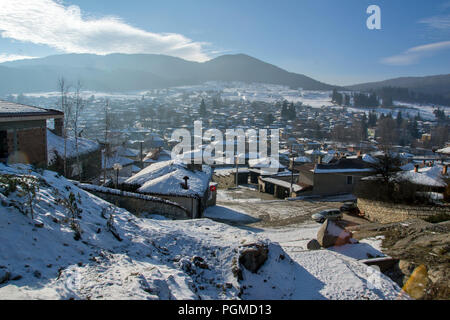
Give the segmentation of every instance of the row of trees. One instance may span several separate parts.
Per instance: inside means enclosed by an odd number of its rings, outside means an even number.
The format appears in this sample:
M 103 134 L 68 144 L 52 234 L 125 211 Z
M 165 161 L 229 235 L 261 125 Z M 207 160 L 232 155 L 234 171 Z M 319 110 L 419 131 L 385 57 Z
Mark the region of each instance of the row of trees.
M 366 107 L 371 108 L 375 108 L 381 105 L 379 97 L 374 93 L 367 94 L 363 93 L 354 93 L 352 94 L 340 93 L 335 89 L 334 89 L 331 97 L 333 102 L 339 105 L 344 106 Z M 388 99 L 383 99 L 382 102 L 383 106 L 393 106 L 393 101 Z M 353 97 L 353 103 L 351 102 Z
M 291 119 L 295 119 L 296 117 L 296 111 L 294 103 L 288 103 L 285 99 L 282 104 L 281 115 L 282 119 L 286 120 Z
M 450 99 L 441 95 L 420 93 L 412 91 L 406 88 L 390 87 L 384 87 L 369 93 L 340 93 L 335 89 L 334 89 L 331 97 L 333 102 L 342 106 L 349 106 L 375 108 L 380 106 L 389 107 L 394 105 L 393 101 L 395 100 L 413 103 L 427 103 L 441 105 L 450 105 Z M 351 103 L 351 98 L 353 98 L 353 103 Z
M 82 88 L 82 84 L 79 79 L 74 87 L 74 91 L 70 93 L 71 87 L 64 77 L 58 78 L 58 91 L 60 95 L 60 107 L 64 115 L 63 125 L 64 125 L 63 131 L 64 145 L 63 166 L 64 176 L 68 176 L 67 159 L 67 145 L 68 131 L 71 130 L 75 140 L 76 163 L 79 180 L 81 180 L 82 169 L 79 154 L 79 139 L 81 132 L 79 128 L 80 120 L 81 115 L 86 106 L 86 102 L 82 97 L 81 92 Z
M 395 100 L 414 103 L 425 103 L 441 105 L 450 105 L 450 99 L 441 95 L 437 94 L 430 94 L 418 92 L 413 91 L 406 88 L 394 87 L 383 87 L 383 88 L 376 90 L 377 95 L 381 97 L 384 101 L 385 99 L 391 101 Z

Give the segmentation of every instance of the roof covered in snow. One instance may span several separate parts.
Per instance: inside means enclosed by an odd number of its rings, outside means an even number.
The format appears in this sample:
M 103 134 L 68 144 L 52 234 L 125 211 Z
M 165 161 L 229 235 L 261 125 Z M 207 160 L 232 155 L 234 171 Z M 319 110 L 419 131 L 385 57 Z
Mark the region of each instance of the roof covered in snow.
M 449 174 L 443 175 L 443 166 L 439 165 L 435 165 L 435 166 L 418 169 L 418 172 L 415 172 L 415 169 L 407 171 L 398 172 L 394 179 L 397 181 L 408 181 L 415 184 L 430 187 L 446 187 L 448 183 L 446 180 L 450 178 Z
M 137 150 L 132 149 L 124 147 L 125 146 L 118 146 L 115 151 L 117 152 L 119 156 L 128 157 L 136 157 L 139 155 L 139 151 Z
M 308 157 L 304 156 L 301 156 L 294 158 L 294 162 L 301 163 L 310 163 L 311 161 Z
M 116 152 L 111 156 L 106 158 L 106 165 L 106 169 L 113 169 L 113 168 L 115 164 L 119 164 L 123 167 L 133 165 L 135 161 L 131 159 L 126 157 L 121 156 Z M 103 154 L 102 156 L 102 169 L 104 169 L 105 167 L 105 158 Z
M 152 164 L 139 172 L 125 181 L 125 184 L 136 186 L 138 186 L 137 191 L 142 193 L 151 194 L 177 195 L 186 196 L 202 196 L 208 187 L 211 179 L 212 169 L 208 166 L 202 166 L 202 171 L 197 170 L 195 171 L 189 170 L 186 165 L 181 162 L 173 160 L 169 160 Z M 188 189 L 184 189 L 183 185 L 185 181 L 183 177 L 188 177 Z
M 265 157 L 263 158 L 253 159 L 249 160 L 249 166 L 253 168 L 277 168 L 275 169 L 281 168 L 285 168 L 277 159 L 270 157 Z
M 370 172 L 374 170 L 368 163 L 362 160 L 356 159 L 350 159 L 344 158 L 335 162 L 326 164 L 317 164 L 313 172 L 317 174 L 328 173 L 351 173 L 366 172 Z
M 57 153 L 60 157 L 64 157 L 64 138 L 60 136 L 56 135 L 47 129 L 47 144 L 48 164 L 51 164 L 55 161 Z M 100 146 L 97 142 L 83 138 L 78 137 L 78 155 L 84 155 L 99 150 Z M 74 137 L 68 137 L 66 140 L 66 150 L 68 158 L 72 158 L 77 156 L 76 147 L 76 142 Z
M 437 153 L 440 153 L 450 155 L 450 146 L 437 150 Z

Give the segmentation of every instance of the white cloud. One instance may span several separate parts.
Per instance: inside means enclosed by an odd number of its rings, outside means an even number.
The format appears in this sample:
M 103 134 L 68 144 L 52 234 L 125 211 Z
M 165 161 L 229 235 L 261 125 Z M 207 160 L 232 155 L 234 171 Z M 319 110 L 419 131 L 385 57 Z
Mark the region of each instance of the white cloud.
M 20 55 L 8 54 L 0 54 L 0 63 L 11 61 L 27 59 L 31 59 L 36 58 L 36 57 Z
M 103 55 L 113 53 L 146 53 L 165 54 L 195 61 L 205 61 L 209 59 L 208 55 L 204 52 L 203 47 L 206 43 L 194 41 L 180 34 L 168 33 L 153 33 L 132 26 L 115 17 L 90 18 L 83 14 L 78 6 L 65 6 L 58 1 L 46 0 L 0 0 L 0 35 L 3 37 L 36 44 L 46 45 L 64 52 L 77 53 L 91 53 Z
M 441 41 L 443 42 L 438 42 L 424 45 L 411 48 L 400 54 L 385 58 L 381 60 L 382 63 L 390 65 L 409 65 L 417 63 L 423 58 L 431 56 L 437 52 L 447 49 L 450 49 L 450 41 Z
M 450 15 L 440 15 L 442 16 L 437 16 L 426 18 L 419 20 L 419 23 L 425 24 L 429 26 L 430 27 L 437 29 L 449 30 L 450 28 Z

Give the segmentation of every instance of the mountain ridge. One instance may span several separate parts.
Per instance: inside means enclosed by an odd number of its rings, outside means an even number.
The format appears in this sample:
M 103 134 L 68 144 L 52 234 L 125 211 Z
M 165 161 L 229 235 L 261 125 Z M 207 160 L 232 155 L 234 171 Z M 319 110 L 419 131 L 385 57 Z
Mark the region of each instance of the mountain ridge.
M 371 82 L 346 86 L 347 89 L 361 91 L 382 89 L 384 87 L 394 87 L 408 89 L 419 93 L 441 95 L 447 98 L 450 98 L 450 74 L 439 74 L 441 75 L 421 76 L 398 77 L 381 81 Z
M 149 54 L 113 54 L 102 56 L 90 54 L 63 54 L 41 58 L 12 61 L 0 64 L 0 93 L 13 93 L 55 90 L 57 79 L 62 76 L 71 79 L 79 79 L 83 82 L 86 89 L 119 91 L 142 90 L 172 86 L 197 84 L 207 81 L 236 81 L 270 83 L 311 90 L 330 90 L 336 87 L 313 79 L 302 74 L 292 73 L 271 64 L 245 54 L 223 55 L 202 63 L 189 61 L 172 56 Z

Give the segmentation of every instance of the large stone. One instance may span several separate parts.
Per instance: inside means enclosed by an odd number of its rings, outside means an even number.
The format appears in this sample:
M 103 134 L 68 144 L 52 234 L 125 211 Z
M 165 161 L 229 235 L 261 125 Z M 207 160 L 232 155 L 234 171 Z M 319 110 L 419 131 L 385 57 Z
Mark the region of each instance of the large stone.
M 0 268 L 0 284 L 1 284 L 5 283 L 9 281 L 11 277 L 11 273 L 5 268 Z
M 256 244 L 246 245 L 242 251 L 241 251 L 239 259 L 239 263 L 245 267 L 245 268 L 255 274 L 263 264 L 264 264 L 268 257 L 268 247 L 264 244 L 258 243 Z
M 322 247 L 326 248 L 334 246 L 338 246 L 350 243 L 350 239 L 352 238 L 352 234 L 340 226 L 335 222 L 331 220 L 327 219 L 319 230 L 317 236 L 317 240 Z
M 320 244 L 316 239 L 313 239 L 309 241 L 307 245 L 307 249 L 310 250 L 317 250 L 321 249 L 321 245 Z

